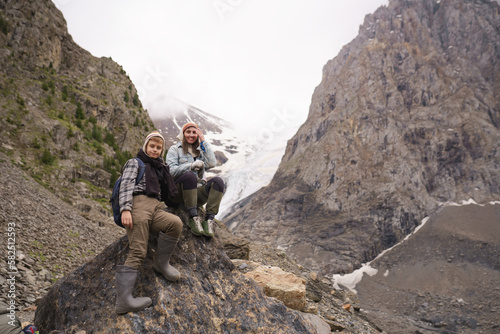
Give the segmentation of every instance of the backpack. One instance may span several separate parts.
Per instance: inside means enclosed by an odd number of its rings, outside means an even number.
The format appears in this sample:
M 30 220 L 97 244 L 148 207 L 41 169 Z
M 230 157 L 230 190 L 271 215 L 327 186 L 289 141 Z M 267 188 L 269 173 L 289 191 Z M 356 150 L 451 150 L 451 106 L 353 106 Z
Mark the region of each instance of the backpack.
M 119 192 L 122 179 L 121 175 L 115 182 L 110 200 L 111 205 L 113 213 L 114 222 L 120 227 L 124 228 L 121 222 L 121 215 L 119 203 Z M 140 158 L 134 158 L 138 161 L 139 169 L 135 184 L 137 185 L 142 178 L 145 172 L 145 164 Z

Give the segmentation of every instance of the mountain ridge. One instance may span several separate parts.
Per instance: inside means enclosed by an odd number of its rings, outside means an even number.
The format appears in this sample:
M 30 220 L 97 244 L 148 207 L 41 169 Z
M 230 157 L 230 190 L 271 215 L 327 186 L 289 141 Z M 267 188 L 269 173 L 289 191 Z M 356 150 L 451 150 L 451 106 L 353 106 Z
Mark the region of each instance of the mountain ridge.
M 298 261 L 324 274 L 351 272 L 403 238 L 417 226 L 422 218 L 433 212 L 444 202 L 466 200 L 471 197 L 480 202 L 499 199 L 500 193 L 500 154 L 497 148 L 500 141 L 498 96 L 500 88 L 497 78 L 499 73 L 498 34 L 498 6 L 497 2 L 453 1 L 425 1 L 417 2 L 392 0 L 387 7 L 381 7 L 373 15 L 367 15 L 357 37 L 324 66 L 322 80 L 314 92 L 307 120 L 288 142 L 284 157 L 270 185 L 262 189 L 227 219 L 227 224 L 235 234 L 265 243 L 276 242 Z
M 0 97 L 2 105 L 0 109 L 0 134 L 2 138 L 1 150 L 43 185 L 96 222 L 105 221 L 109 218 L 107 199 L 111 185 L 118 176 L 122 164 L 139 150 L 146 133 L 153 129 L 153 123 L 138 98 L 137 90 L 123 68 L 110 58 L 96 58 L 76 44 L 67 30 L 65 18 L 50 0 L 36 2 L 16 1 L 0 1 L 0 13 L 4 28 L 0 35 Z

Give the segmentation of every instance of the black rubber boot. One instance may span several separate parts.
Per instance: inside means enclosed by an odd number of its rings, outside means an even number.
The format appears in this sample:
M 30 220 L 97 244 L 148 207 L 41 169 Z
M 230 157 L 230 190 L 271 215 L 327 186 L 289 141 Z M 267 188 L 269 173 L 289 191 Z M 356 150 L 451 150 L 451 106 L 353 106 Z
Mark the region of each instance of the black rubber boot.
M 170 265 L 169 261 L 177 243 L 178 239 L 160 232 L 158 236 L 158 243 L 155 260 L 153 267 L 154 270 L 162 274 L 167 280 L 172 281 L 176 281 L 180 279 L 180 274 L 178 270 L 171 265 Z
M 131 267 L 123 265 L 118 265 L 115 273 L 117 297 L 116 302 L 116 313 L 121 314 L 132 312 L 139 311 L 151 305 L 152 301 L 149 297 L 139 297 L 135 298 L 131 295 L 138 275 L 138 271 Z

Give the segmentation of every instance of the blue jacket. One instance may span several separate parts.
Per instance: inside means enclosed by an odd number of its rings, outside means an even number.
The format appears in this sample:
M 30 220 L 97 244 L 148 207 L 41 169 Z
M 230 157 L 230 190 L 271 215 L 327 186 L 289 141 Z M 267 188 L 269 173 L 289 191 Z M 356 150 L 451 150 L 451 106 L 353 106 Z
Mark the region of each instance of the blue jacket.
M 191 164 L 196 160 L 202 160 L 205 165 L 205 170 L 216 166 L 217 162 L 215 154 L 210 145 L 205 140 L 198 148 L 200 155 L 195 159 L 189 152 L 184 154 L 182 147 L 182 142 L 179 142 L 169 148 L 166 158 L 166 162 L 169 166 L 171 175 L 175 178 L 179 177 L 186 172 L 191 171 Z

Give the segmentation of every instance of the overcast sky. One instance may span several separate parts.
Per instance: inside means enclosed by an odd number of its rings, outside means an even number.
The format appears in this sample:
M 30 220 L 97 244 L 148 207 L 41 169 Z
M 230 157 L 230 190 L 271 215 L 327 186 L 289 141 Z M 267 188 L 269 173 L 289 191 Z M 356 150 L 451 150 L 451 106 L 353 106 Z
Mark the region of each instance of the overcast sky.
M 67 21 L 69 32 L 77 43 L 97 57 L 110 57 L 124 67 L 139 91 L 139 97 L 152 116 L 169 112 L 175 105 L 176 100 L 183 101 L 235 124 L 236 129 L 243 125 L 253 128 L 276 114 L 284 115 L 289 122 L 299 124 L 306 119 L 313 91 L 320 82 L 324 64 L 337 55 L 341 48 L 356 36 L 366 14 L 372 13 L 382 5 L 387 5 L 387 0 L 194 0 L 53 0 Z

